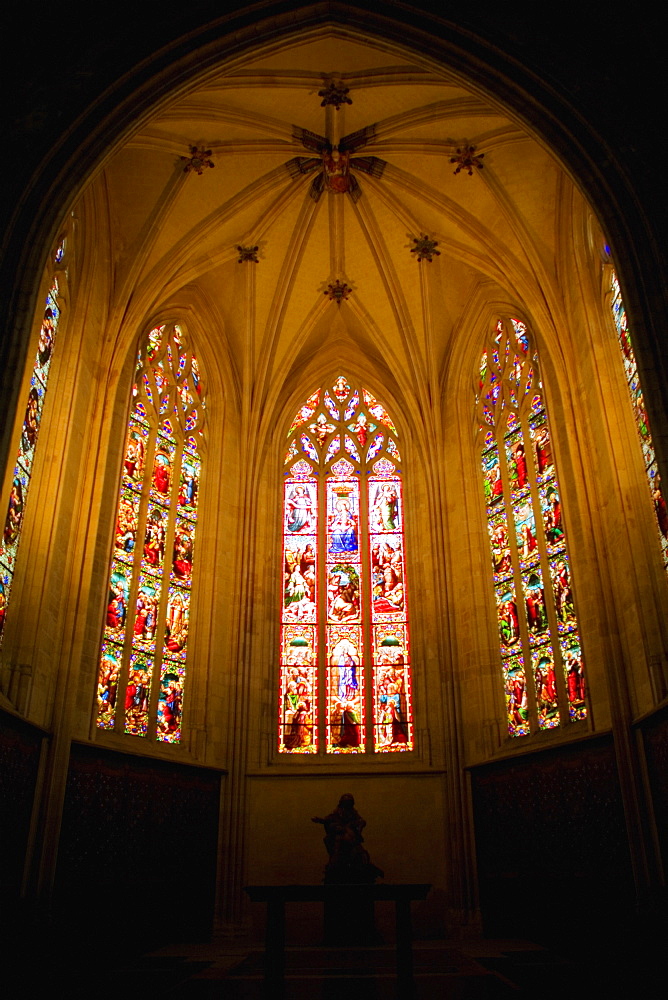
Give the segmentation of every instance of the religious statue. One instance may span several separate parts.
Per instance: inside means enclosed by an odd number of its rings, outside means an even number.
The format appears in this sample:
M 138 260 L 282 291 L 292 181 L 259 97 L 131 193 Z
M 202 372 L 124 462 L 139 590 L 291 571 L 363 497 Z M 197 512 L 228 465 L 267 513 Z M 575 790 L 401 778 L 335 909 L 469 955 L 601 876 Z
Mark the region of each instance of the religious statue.
M 325 869 L 324 884 L 370 884 L 383 877 L 384 872 L 371 862 L 368 852 L 364 849 L 362 831 L 367 824 L 355 808 L 354 797 L 350 794 L 343 794 L 335 810 L 324 818 L 313 817 L 312 822 L 324 825 L 325 829 L 324 843 L 329 855 L 329 860 Z

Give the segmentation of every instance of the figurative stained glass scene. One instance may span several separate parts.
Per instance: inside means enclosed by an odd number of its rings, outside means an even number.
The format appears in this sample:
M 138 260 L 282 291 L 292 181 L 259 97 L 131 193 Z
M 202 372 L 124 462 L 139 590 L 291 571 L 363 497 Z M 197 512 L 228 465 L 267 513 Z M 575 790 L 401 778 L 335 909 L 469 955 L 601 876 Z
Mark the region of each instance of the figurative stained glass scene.
M 279 752 L 353 754 L 369 751 L 385 753 L 412 750 L 413 732 L 403 513 L 403 485 L 396 429 L 386 409 L 368 391 L 341 374 L 330 385 L 315 391 L 297 411 L 288 433 L 283 501 L 283 555 L 284 575 L 280 649 Z M 379 431 L 380 424 L 392 431 L 392 438 Z
M 181 326 L 165 325 L 152 329 L 139 355 L 133 389 L 133 404 L 127 427 L 109 581 L 109 590 L 98 680 L 98 727 L 170 743 L 179 743 L 186 675 L 193 562 L 197 518 L 205 408 L 197 362 Z
M 654 509 L 659 534 L 664 568 L 668 570 L 668 510 L 663 493 L 647 414 L 644 403 L 643 393 L 632 343 L 620 287 L 616 274 L 612 271 L 610 275 L 611 295 L 611 308 L 621 352 L 637 430 L 642 450 L 646 474 Z
M 509 734 L 514 737 L 560 726 L 565 720 L 578 721 L 587 718 L 583 662 L 558 482 L 536 351 L 532 350 L 529 332 L 519 319 L 499 319 L 481 361 L 477 390 L 478 439 L 491 555 L 502 676 Z
M 58 279 L 54 278 L 48 291 L 40 329 L 36 355 L 34 361 L 16 463 L 13 472 L 7 511 L 0 546 L 0 644 L 2 640 L 26 505 L 31 479 L 36 448 L 55 340 L 60 317 Z M 61 264 L 64 254 L 64 241 L 58 246 L 53 263 Z

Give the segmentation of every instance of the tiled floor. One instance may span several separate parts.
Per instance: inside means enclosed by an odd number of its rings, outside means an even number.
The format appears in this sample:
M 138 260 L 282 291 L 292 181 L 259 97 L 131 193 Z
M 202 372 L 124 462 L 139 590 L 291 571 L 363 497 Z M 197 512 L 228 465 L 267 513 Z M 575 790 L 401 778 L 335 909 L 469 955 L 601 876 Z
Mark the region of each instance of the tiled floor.
M 475 939 L 463 941 L 414 942 L 414 975 L 411 983 L 397 983 L 393 947 L 287 947 L 284 983 L 265 985 L 263 951 L 247 942 L 214 941 L 196 944 L 176 944 L 142 953 L 142 917 L 138 909 L 135 925 L 119 934 L 103 934 L 98 937 L 82 924 L 81 935 L 64 930 L 58 939 L 52 933 L 38 945 L 21 935 L 3 968 L 3 1000 L 17 1000 L 54 995 L 73 1000 L 281 1000 L 553 1000 L 590 1000 L 610 996 L 640 997 L 644 1000 L 664 1000 L 666 980 L 662 973 L 663 949 L 643 936 L 620 947 L 620 939 L 595 938 L 595 928 L 581 926 L 570 944 L 559 950 L 546 949 L 528 941 Z
M 172 946 L 139 958 L 116 972 L 107 983 L 109 996 L 168 997 L 177 1000 L 318 1000 L 425 1000 L 438 997 L 444 1000 L 510 1000 L 524 996 L 553 996 L 547 986 L 558 981 L 568 997 L 568 983 L 573 984 L 574 972 L 562 959 L 528 942 L 482 942 L 455 948 L 441 941 L 414 946 L 414 975 L 411 984 L 398 984 L 395 973 L 395 956 L 393 948 L 286 948 L 286 967 L 283 985 L 264 983 L 264 957 L 262 951 L 238 952 L 223 944 Z

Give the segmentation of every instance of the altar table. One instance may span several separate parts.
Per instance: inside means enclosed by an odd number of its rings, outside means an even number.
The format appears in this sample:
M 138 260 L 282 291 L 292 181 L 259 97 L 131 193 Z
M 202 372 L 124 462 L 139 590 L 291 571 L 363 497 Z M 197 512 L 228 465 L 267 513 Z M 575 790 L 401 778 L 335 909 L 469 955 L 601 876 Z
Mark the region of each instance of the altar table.
M 379 884 L 255 885 L 246 886 L 245 890 L 253 902 L 266 902 L 267 908 L 265 959 L 265 979 L 274 983 L 283 979 L 285 964 L 285 904 L 290 902 L 321 901 L 326 904 L 344 904 L 348 907 L 371 905 L 380 900 L 394 901 L 396 920 L 396 961 L 397 977 L 401 980 L 412 979 L 412 944 L 410 904 L 412 900 L 425 899 L 431 887 L 431 884 L 407 883 L 394 884 L 380 883 Z

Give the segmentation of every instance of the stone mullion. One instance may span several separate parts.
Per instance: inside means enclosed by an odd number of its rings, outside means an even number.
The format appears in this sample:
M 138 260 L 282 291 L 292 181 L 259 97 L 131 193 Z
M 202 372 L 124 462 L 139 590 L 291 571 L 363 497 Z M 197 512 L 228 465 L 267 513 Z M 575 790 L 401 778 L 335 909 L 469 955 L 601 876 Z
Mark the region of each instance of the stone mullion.
M 373 660 L 372 623 L 371 619 L 372 587 L 372 576 L 371 569 L 368 504 L 369 495 L 368 476 L 366 482 L 360 481 L 360 508 L 359 541 L 361 552 L 361 564 L 364 580 L 360 595 L 362 614 L 362 642 L 364 673 L 365 715 L 365 752 L 369 753 L 375 751 L 375 708 L 374 701 L 375 679 L 375 664 Z M 367 471 L 363 460 L 362 465 L 362 474 Z M 360 453 L 363 458 L 363 449 Z
M 317 733 L 317 755 L 325 754 L 327 745 L 326 708 L 328 668 L 326 639 L 327 633 L 327 604 L 326 515 L 326 476 L 321 468 L 318 472 L 317 483 L 318 515 L 317 520 L 318 529 L 317 538 L 318 543 L 317 564 L 316 625 L 316 651 L 317 718 L 314 720 Z M 324 455 L 325 451 L 324 446 L 320 453 Z

